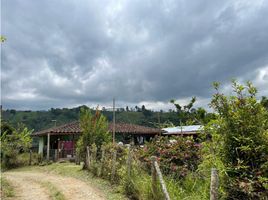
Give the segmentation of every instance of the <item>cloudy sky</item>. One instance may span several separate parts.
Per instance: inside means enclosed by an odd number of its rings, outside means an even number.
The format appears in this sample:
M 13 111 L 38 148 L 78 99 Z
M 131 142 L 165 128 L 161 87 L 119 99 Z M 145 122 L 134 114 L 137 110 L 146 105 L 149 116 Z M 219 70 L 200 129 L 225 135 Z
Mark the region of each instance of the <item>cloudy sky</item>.
M 6 36 L 7 40 L 1 46 L 1 96 L 4 109 L 10 108 L 39 110 L 54 107 L 71 107 L 83 104 L 90 106 L 98 105 L 111 106 L 114 96 L 118 106 L 135 105 L 145 104 L 147 108 L 156 109 L 166 109 L 172 106 L 168 103 L 170 99 L 178 99 L 182 103 L 186 102 L 193 96 L 197 97 L 197 105 L 206 106 L 213 92 L 211 85 L 213 81 L 220 81 L 228 93 L 230 80 L 236 78 L 242 82 L 250 79 L 258 87 L 260 96 L 268 94 L 268 0 L 202 0 L 198 1 L 182 0 L 50 0 L 3 0 L 1 11 L 1 34 Z

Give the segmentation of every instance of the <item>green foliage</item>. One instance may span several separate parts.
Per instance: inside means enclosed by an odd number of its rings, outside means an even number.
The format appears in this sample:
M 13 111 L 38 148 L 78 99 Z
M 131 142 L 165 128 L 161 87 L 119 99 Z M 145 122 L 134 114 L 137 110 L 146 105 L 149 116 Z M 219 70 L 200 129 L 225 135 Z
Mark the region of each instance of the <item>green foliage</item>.
M 10 183 L 2 176 L 1 177 L 1 198 L 6 199 L 12 197 L 14 197 L 15 196 L 14 189 Z
M 171 176 L 175 178 L 183 178 L 191 172 L 196 170 L 199 163 L 200 153 L 200 149 L 199 145 L 195 143 L 191 137 L 169 137 L 171 138 L 165 137 L 157 137 L 151 142 L 146 144 L 144 148 L 140 149 L 139 155 L 141 160 L 147 163 L 148 169 L 150 169 L 150 160 L 151 156 L 157 156 L 159 161 L 162 172 L 166 175 Z
M 206 156 L 213 156 L 205 159 L 209 162 L 216 158 L 219 168 L 226 171 L 227 176 L 225 179 L 225 183 L 227 194 L 227 198 L 234 199 L 257 199 L 262 198 L 268 194 L 267 182 L 268 172 L 268 132 L 267 128 L 268 118 L 267 110 L 256 99 L 257 90 L 249 81 L 246 86 L 238 84 L 236 81 L 233 81 L 233 90 L 235 95 L 229 97 L 219 92 L 219 83 L 214 84 L 217 93 L 212 97 L 211 105 L 218 114 L 217 119 L 214 124 L 212 129 L 207 131 L 213 134 L 212 135 L 211 153 Z M 207 145 L 205 148 L 209 148 Z
M 223 159 L 223 144 L 222 135 L 218 133 L 218 129 L 220 125 L 220 124 L 219 120 L 211 120 L 204 128 L 202 141 L 201 148 L 202 162 L 199 164 L 197 172 L 198 176 L 204 178 L 204 184 L 208 186 L 206 190 L 207 195 L 209 192 L 209 182 L 211 174 L 211 168 L 216 168 L 218 172 L 219 176 L 220 183 L 219 188 L 219 195 L 220 199 L 224 199 L 226 198 L 226 194 L 225 190 L 224 185 L 225 184 L 223 180 L 226 179 L 226 170 Z
M 268 111 L 268 98 L 264 96 L 263 95 L 260 103 L 264 106 L 264 109 L 265 107 Z
M 0 140 L 1 144 L 0 148 L 1 152 L 1 159 L 2 157 L 1 163 L 3 168 L 8 168 L 15 167 L 19 166 L 18 157 L 20 153 L 24 152 L 28 152 L 30 147 L 31 147 L 32 138 L 30 136 L 32 132 L 33 131 L 29 131 L 26 127 L 21 126 L 17 129 L 15 129 L 9 125 L 4 122 L 1 125 L 1 135 Z
M 188 120 L 184 117 L 180 115 L 178 119 L 178 113 L 172 110 L 165 112 L 161 111 L 157 112 L 149 110 L 144 107 L 144 110 L 140 109 L 140 112 L 136 112 L 131 109 L 126 110 L 120 109 L 116 111 L 116 122 L 128 123 L 142 125 L 150 127 L 159 127 L 159 117 L 160 119 L 160 124 L 167 122 L 172 124 L 175 126 L 180 126 L 180 120 L 185 124 L 205 124 L 215 117 L 213 113 L 209 113 L 202 108 L 198 108 L 196 109 L 192 108 L 188 114 L 191 120 Z M 47 111 L 34 111 L 2 110 L 2 118 L 14 127 L 16 127 L 19 122 L 23 122 L 28 129 L 34 129 L 34 131 L 38 131 L 49 128 L 53 127 L 55 125 L 53 120 L 57 120 L 56 121 L 57 126 L 74 121 L 79 119 L 80 108 L 89 108 L 85 106 L 80 106 L 78 107 L 69 109 L 65 108 L 60 109 L 58 108 L 52 108 Z M 108 121 L 112 121 L 113 115 L 112 111 L 107 111 L 106 109 L 102 109 L 102 114 L 106 117 Z
M 46 181 L 43 181 L 42 180 L 41 185 L 49 191 L 49 195 L 50 199 L 55 200 L 64 200 L 66 199 L 62 193 L 63 192 L 59 191 L 57 187 L 50 182 Z
M 179 103 L 176 103 L 174 99 L 170 100 L 171 104 L 172 102 L 176 108 L 178 113 L 183 112 L 185 113 L 190 112 L 191 108 L 192 108 L 196 100 L 196 97 L 192 97 L 191 101 L 186 105 L 182 107 Z
M 105 158 L 103 161 L 103 168 L 102 177 L 103 177 L 110 180 L 111 178 L 111 171 L 113 163 L 113 154 L 115 150 L 117 153 L 117 157 L 115 165 L 116 165 L 115 177 L 114 178 L 114 183 L 120 183 L 122 179 L 125 174 L 125 170 L 126 166 L 125 166 L 127 155 L 127 151 L 124 147 L 116 145 L 116 146 L 111 143 L 104 145 L 103 147 L 105 151 Z
M 130 177 L 129 178 L 126 174 L 124 177 L 123 186 L 123 190 L 126 195 L 131 199 L 140 200 L 151 199 L 149 200 L 158 199 L 162 199 L 163 197 L 159 184 L 158 185 L 158 190 L 157 194 L 153 194 L 152 191 L 151 184 L 152 186 L 151 176 L 138 165 L 140 164 L 134 161 L 133 166 L 132 164 L 132 169 Z
M 200 107 L 196 109 L 192 107 L 194 106 L 194 104 L 196 101 L 196 97 L 192 97 L 192 98 L 188 104 L 184 106 L 181 105 L 174 100 L 175 99 L 170 100 L 170 104 L 171 103 L 175 106 L 177 114 L 178 117 L 180 121 L 180 125 L 186 125 L 201 124 L 205 124 L 209 122 L 211 120 L 215 118 L 215 115 L 212 113 L 207 113 L 207 111 L 203 108 Z
M 77 150 L 84 161 L 86 161 L 86 150 L 87 146 L 92 147 L 93 143 L 94 144 L 99 148 L 100 148 L 102 144 L 107 143 L 111 141 L 111 136 L 109 132 L 108 131 L 108 123 L 105 117 L 97 110 L 93 116 L 90 111 L 90 110 L 86 108 L 82 108 L 81 110 L 80 119 L 80 125 L 82 132 L 82 133 L 77 143 Z

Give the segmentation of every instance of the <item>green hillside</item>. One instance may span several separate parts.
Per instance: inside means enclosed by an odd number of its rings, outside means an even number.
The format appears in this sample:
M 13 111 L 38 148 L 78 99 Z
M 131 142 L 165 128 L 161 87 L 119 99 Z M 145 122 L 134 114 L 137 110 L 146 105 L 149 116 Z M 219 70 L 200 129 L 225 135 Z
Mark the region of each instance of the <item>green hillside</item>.
M 44 129 L 52 127 L 55 125 L 55 119 L 56 121 L 56 125 L 60 125 L 66 123 L 80 119 L 79 118 L 80 107 L 73 108 L 69 109 L 68 108 L 56 109 L 52 108 L 48 111 L 27 111 L 5 110 L 2 111 L 3 120 L 9 122 L 13 126 L 17 126 L 18 123 L 22 123 L 26 125 L 30 129 L 34 129 L 34 131 L 38 131 Z M 130 123 L 152 127 L 158 126 L 159 120 L 161 124 L 166 123 L 175 125 L 179 125 L 181 120 L 183 124 L 187 120 L 179 117 L 178 113 L 174 111 L 164 112 L 155 112 L 145 109 L 146 108 L 140 109 L 138 107 L 137 111 L 127 111 L 123 109 L 117 109 L 116 114 L 116 122 L 121 122 Z M 104 109 L 103 114 L 107 117 L 108 121 L 112 121 L 113 113 Z M 191 116 L 195 116 L 196 112 L 192 111 Z

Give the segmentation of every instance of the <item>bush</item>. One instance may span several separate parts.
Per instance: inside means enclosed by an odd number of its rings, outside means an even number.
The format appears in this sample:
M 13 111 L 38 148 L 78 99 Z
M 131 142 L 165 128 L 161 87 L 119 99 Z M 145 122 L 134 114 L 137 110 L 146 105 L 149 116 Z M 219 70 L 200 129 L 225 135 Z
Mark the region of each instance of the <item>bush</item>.
M 196 170 L 200 161 L 200 149 L 199 145 L 194 142 L 192 138 L 188 137 L 174 137 L 167 138 L 169 137 L 156 137 L 151 143 L 147 143 L 144 148 L 140 149 L 138 154 L 141 161 L 147 163 L 147 169 L 150 170 L 150 160 L 151 156 L 157 156 L 162 172 L 166 175 L 172 176 L 177 179 L 184 178 L 189 173 Z
M 113 154 L 115 150 L 117 153 L 116 165 L 116 169 L 114 179 L 114 183 L 120 183 L 123 179 L 124 174 L 125 176 L 125 167 L 127 155 L 127 150 L 125 147 L 119 146 L 115 146 L 111 143 L 104 146 L 105 152 L 105 159 L 103 165 L 103 170 L 102 177 L 103 177 L 110 180 L 111 178 L 111 173 L 113 161 Z
M 17 130 L 6 123 L 2 123 L 4 124 L 1 124 L 1 135 L 0 139 L 1 144 L 0 148 L 1 152 L 1 167 L 6 168 L 11 168 L 20 166 L 19 155 L 20 157 L 22 152 L 28 152 L 31 146 L 32 139 L 30 135 L 31 135 L 32 131 L 29 131 L 27 128 L 20 126 Z
M 84 162 L 84 169 L 88 169 L 89 167 L 87 162 L 86 161 L 86 155 L 87 145 L 91 148 L 94 143 L 98 148 L 100 148 L 102 144 L 106 143 L 111 141 L 111 135 L 108 131 L 108 123 L 106 119 L 97 109 L 94 115 L 92 115 L 90 110 L 89 109 L 81 108 L 80 121 L 80 125 L 82 132 L 82 133 L 77 143 L 77 151 Z
M 257 101 L 256 96 L 257 91 L 249 81 L 246 86 L 240 85 L 235 81 L 233 82 L 234 96 L 229 97 L 219 92 L 219 83 L 214 84 L 217 93 L 212 97 L 211 106 L 215 109 L 218 114 L 216 123 L 214 124 L 214 128 L 213 138 L 220 138 L 220 140 L 217 144 L 217 151 L 214 151 L 215 155 L 220 159 L 224 166 L 227 176 L 225 179 L 225 185 L 227 193 L 227 198 L 232 199 L 261 199 L 268 195 L 267 180 L 268 174 L 268 114 L 262 104 Z

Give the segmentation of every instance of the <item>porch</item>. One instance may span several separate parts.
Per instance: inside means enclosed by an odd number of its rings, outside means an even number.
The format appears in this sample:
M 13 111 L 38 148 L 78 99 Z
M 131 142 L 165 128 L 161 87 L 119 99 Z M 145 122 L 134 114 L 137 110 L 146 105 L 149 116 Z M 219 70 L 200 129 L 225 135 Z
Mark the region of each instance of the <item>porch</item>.
M 56 160 L 54 161 L 61 159 L 74 159 L 76 154 L 75 148 L 78 137 L 73 134 L 71 135 L 51 135 L 49 134 L 46 136 L 39 137 L 39 148 L 38 153 L 42 155 L 42 157 L 47 159 L 48 160 Z

